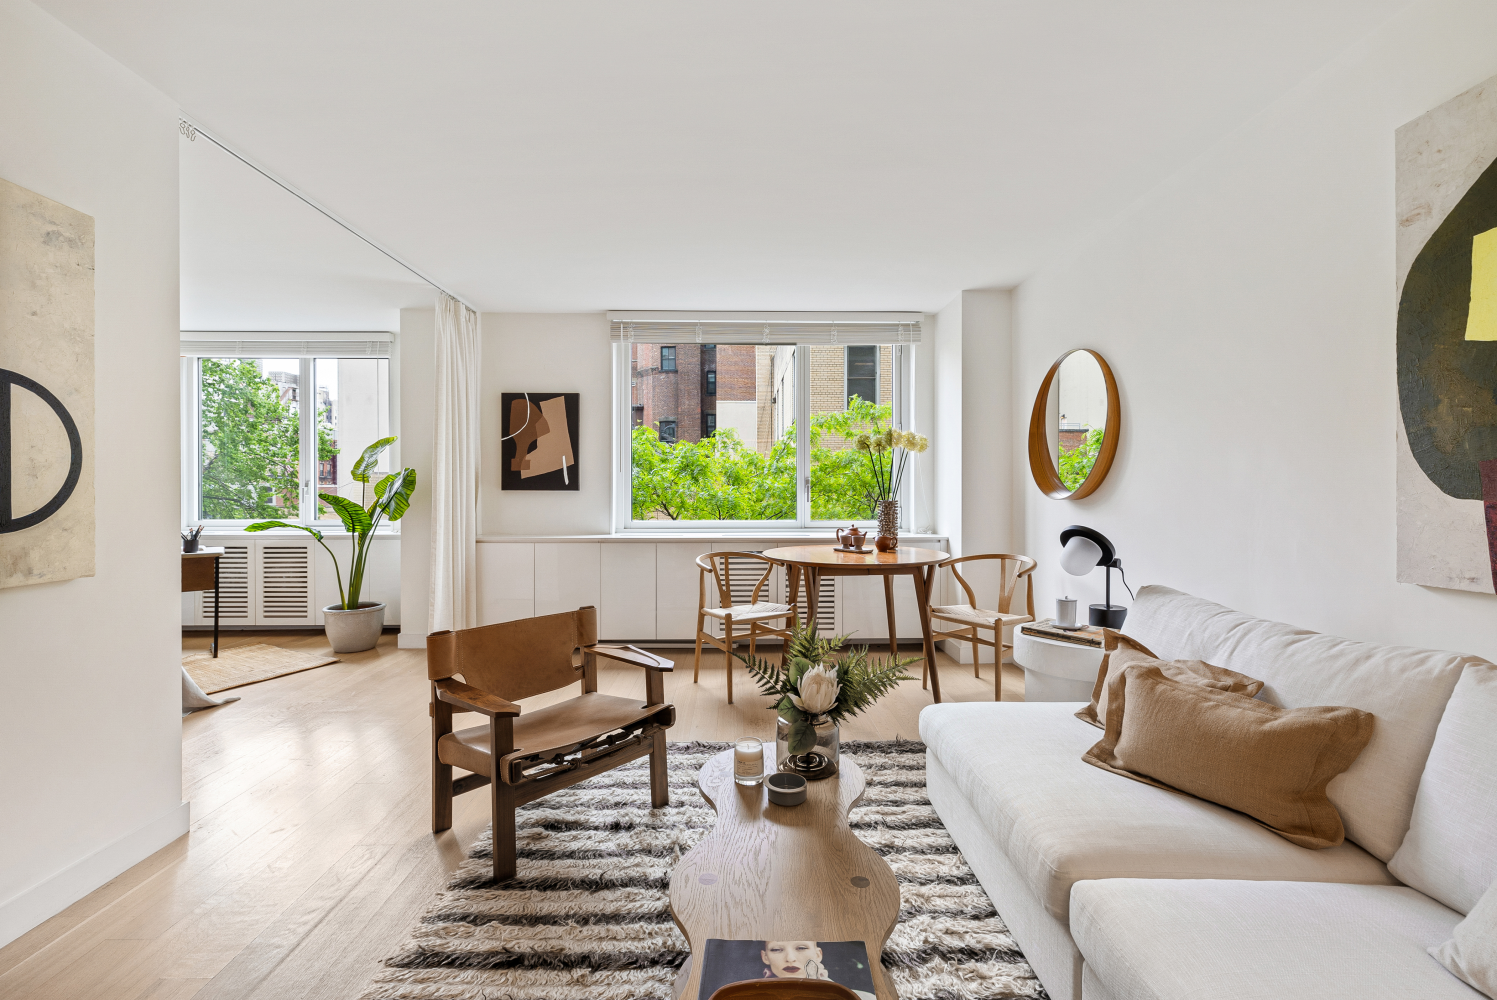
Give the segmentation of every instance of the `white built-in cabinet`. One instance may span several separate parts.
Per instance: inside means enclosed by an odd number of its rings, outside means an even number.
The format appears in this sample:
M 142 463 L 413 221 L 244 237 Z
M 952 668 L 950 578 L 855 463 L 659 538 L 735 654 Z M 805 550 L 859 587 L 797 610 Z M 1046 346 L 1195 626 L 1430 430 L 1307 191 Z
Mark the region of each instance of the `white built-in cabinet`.
M 478 543 L 480 621 L 487 624 L 565 611 L 588 605 L 598 607 L 600 638 L 609 641 L 648 642 L 689 642 L 694 640 L 699 597 L 698 555 L 712 551 L 757 551 L 786 544 L 803 544 L 808 540 L 774 539 L 633 540 L 613 539 L 495 539 Z M 886 641 L 887 629 L 882 579 L 875 577 L 830 577 L 823 579 L 818 613 L 822 632 L 847 633 L 869 642 Z M 902 641 L 919 641 L 920 628 L 912 580 L 907 576 L 895 578 L 896 627 Z M 787 601 L 785 574 L 776 569 L 760 595 L 761 600 Z M 746 602 L 760 571 L 733 576 L 734 600 Z M 920 539 L 913 544 L 946 549 L 944 538 Z M 708 606 L 718 607 L 718 597 L 709 579 Z
M 226 549 L 220 560 L 220 626 L 231 628 L 317 627 L 323 624 L 321 609 L 339 601 L 338 581 L 332 560 L 315 540 L 299 532 L 285 530 L 254 534 L 203 534 L 201 544 Z M 399 537 L 394 535 L 376 537 L 366 568 L 362 599 L 386 603 L 386 625 L 399 625 L 400 593 Z M 208 592 L 182 594 L 183 626 L 212 626 L 215 594 Z M 329 534 L 325 540 L 339 555 L 347 572 L 349 537 Z

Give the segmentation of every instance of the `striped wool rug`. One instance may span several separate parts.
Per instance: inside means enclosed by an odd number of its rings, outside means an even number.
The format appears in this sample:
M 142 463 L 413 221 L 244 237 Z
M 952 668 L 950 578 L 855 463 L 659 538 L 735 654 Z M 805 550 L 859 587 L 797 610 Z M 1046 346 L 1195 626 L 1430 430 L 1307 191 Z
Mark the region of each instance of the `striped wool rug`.
M 498 887 L 490 878 L 490 846 L 487 832 L 420 920 L 401 952 L 388 958 L 363 1000 L 671 1000 L 673 982 L 688 953 L 686 941 L 668 915 L 669 876 L 681 856 L 705 836 L 716 816 L 695 788 L 696 772 L 729 743 L 670 743 L 669 754 L 670 806 L 649 809 L 646 759 L 635 762 L 520 808 L 518 835 L 520 875 Z M 901 1000 L 1002 1000 L 1045 996 L 1043 989 L 925 796 L 924 745 L 913 741 L 848 741 L 841 751 L 857 759 L 867 778 L 866 796 L 849 817 L 853 831 L 886 859 L 901 885 L 901 917 L 882 955 Z

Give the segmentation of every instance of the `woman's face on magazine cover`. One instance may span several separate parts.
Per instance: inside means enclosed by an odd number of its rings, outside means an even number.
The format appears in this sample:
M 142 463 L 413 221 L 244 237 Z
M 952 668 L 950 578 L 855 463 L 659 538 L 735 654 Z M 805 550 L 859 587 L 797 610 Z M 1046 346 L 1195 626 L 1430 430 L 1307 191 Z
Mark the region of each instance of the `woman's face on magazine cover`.
M 761 953 L 761 959 L 776 978 L 808 978 L 807 963 L 812 961 L 822 963 L 822 951 L 814 941 L 766 941 L 765 946 Z

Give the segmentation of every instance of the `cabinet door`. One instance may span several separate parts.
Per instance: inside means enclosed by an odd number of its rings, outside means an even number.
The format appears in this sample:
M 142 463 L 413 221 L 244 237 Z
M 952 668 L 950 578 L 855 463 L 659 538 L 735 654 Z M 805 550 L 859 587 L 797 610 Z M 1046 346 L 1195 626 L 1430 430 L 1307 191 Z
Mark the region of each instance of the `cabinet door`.
M 479 623 L 485 625 L 528 618 L 535 615 L 535 545 L 531 543 L 496 543 L 482 542 L 477 545 L 479 588 Z
M 535 615 L 539 616 L 575 610 L 587 605 L 598 606 L 601 601 L 601 543 L 593 542 L 535 543 Z
M 656 543 L 656 639 L 663 641 L 695 641 L 700 588 L 699 571 L 695 561 L 698 556 L 711 550 L 706 542 Z M 715 592 L 709 581 L 708 606 L 717 607 Z
M 656 544 L 641 542 L 613 542 L 601 544 L 601 603 L 599 607 L 599 635 L 601 640 L 630 642 L 656 639 L 657 589 L 656 585 L 657 563 Z

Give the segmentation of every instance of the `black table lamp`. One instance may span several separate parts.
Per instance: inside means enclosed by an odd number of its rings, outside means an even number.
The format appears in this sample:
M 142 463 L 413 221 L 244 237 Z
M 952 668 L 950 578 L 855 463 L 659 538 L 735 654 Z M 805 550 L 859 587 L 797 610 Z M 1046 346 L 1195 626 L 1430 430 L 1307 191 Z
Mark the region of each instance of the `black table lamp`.
M 1089 574 L 1097 565 L 1106 567 L 1105 604 L 1092 604 L 1089 608 L 1089 625 L 1121 629 L 1127 614 L 1127 607 L 1112 605 L 1110 597 L 1110 573 L 1115 568 L 1121 568 L 1121 560 L 1116 557 L 1113 545 L 1104 535 L 1094 529 L 1073 524 L 1059 533 L 1063 549 L 1060 559 L 1061 566 L 1070 575 L 1078 577 Z

